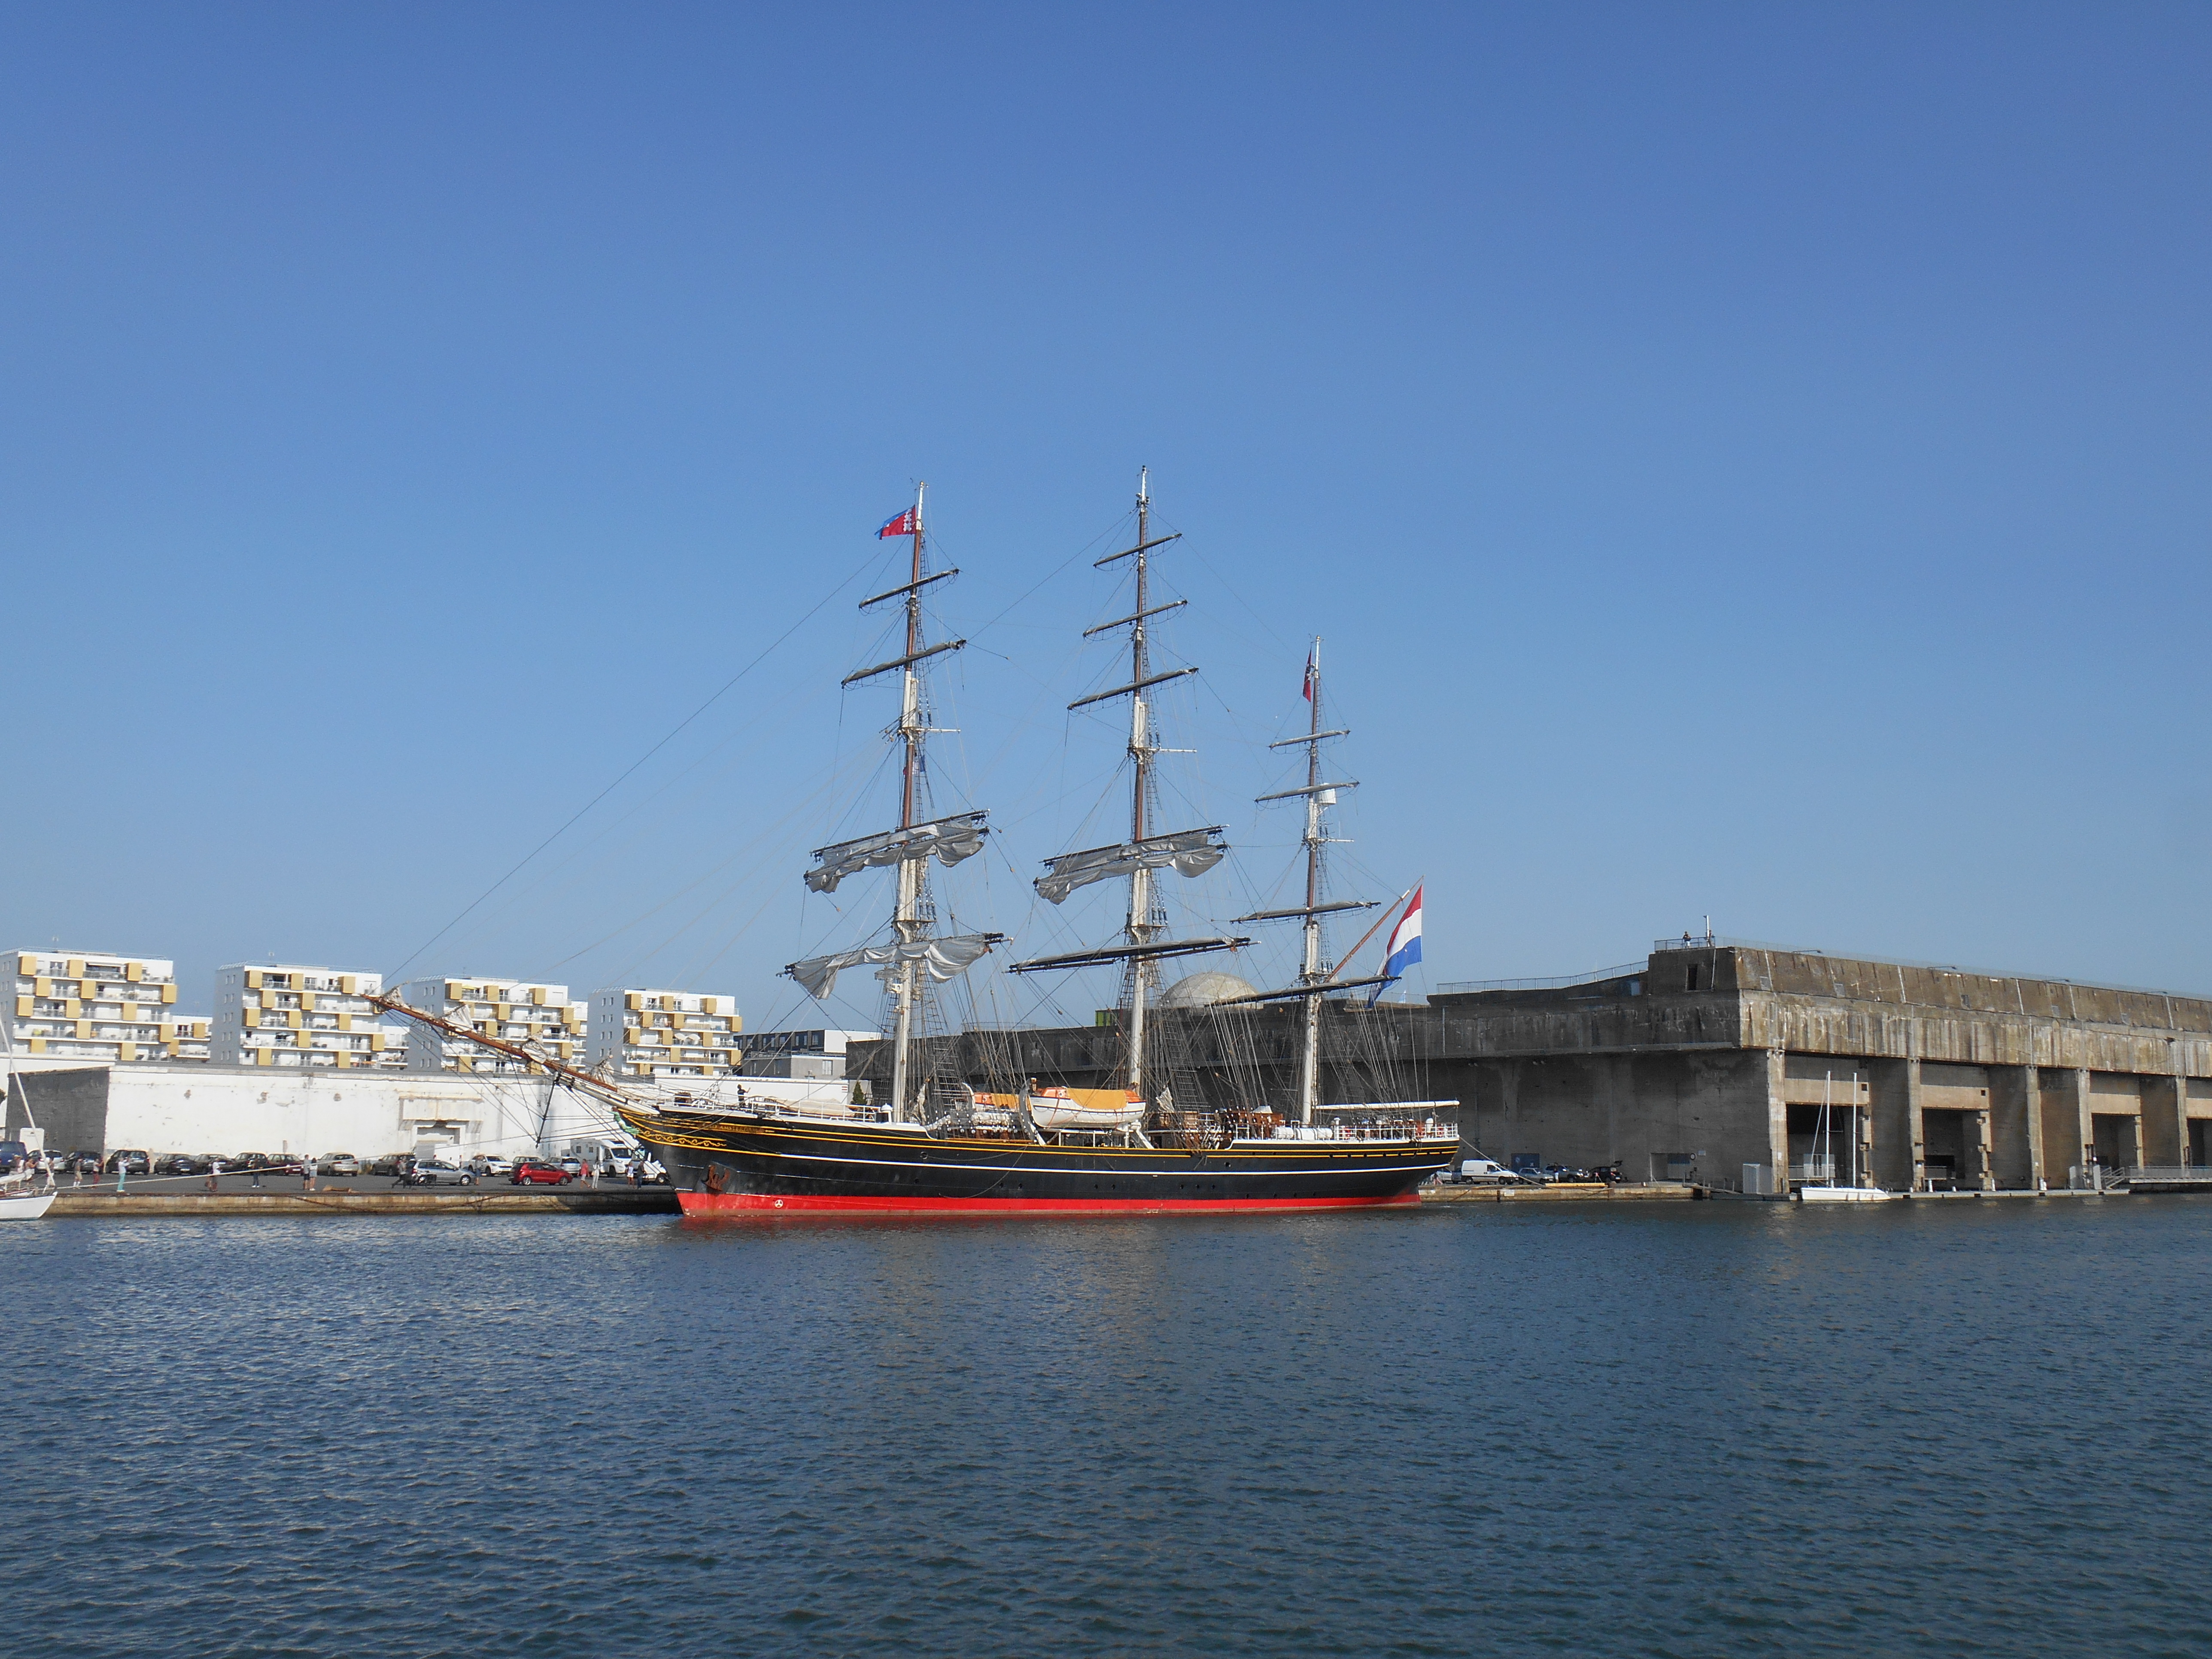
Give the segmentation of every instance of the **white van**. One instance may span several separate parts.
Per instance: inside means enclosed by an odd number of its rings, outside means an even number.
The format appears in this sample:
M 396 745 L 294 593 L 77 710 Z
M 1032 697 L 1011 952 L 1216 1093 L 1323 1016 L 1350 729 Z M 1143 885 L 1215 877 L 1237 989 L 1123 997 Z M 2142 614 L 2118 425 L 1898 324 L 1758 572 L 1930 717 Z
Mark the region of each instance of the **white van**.
M 1451 1178 L 1455 1184 L 1480 1184 L 1500 1185 L 1518 1183 L 1524 1178 L 1492 1159 L 1482 1158 L 1463 1159 Z
M 639 1165 L 641 1155 L 637 1146 L 625 1139 L 610 1137 L 580 1141 L 572 1145 L 567 1155 L 576 1158 L 604 1176 L 626 1180 Z

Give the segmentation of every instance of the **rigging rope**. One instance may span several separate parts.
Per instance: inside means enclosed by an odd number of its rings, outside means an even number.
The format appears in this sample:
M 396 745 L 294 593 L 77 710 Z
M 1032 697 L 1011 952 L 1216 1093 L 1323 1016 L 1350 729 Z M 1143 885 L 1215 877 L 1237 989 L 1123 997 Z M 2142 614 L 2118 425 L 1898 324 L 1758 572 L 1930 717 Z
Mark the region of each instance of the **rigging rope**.
M 501 888 L 760 665 L 823 608 L 851 586 L 875 562 L 872 554 L 868 564 L 854 570 L 823 595 L 763 650 L 708 697 L 547 837 L 386 975 L 386 981 L 396 981 L 406 968 Z

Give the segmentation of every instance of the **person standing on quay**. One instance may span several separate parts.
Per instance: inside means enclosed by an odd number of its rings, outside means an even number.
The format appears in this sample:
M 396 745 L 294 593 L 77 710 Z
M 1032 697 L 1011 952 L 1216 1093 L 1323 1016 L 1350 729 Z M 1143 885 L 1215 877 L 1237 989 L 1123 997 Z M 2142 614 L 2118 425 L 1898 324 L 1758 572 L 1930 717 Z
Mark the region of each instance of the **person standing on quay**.
M 316 1176 L 316 1161 L 313 1155 L 304 1155 L 302 1162 L 303 1192 L 313 1192 Z

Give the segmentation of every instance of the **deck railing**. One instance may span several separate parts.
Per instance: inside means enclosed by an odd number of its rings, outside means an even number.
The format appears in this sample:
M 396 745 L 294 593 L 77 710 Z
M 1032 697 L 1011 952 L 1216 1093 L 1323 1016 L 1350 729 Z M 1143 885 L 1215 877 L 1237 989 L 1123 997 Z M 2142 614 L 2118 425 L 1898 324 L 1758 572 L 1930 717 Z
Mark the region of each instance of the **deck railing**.
M 2188 1164 L 2185 1165 L 2163 1165 L 2105 1166 L 2105 1181 L 2107 1187 L 2124 1182 L 2168 1183 L 2189 1182 L 2212 1185 L 2212 1165 Z
M 1434 994 L 1463 994 L 1486 992 L 1560 989 L 1644 975 L 1648 963 L 1640 962 L 1562 975 L 1476 981 L 1449 981 L 1437 984 Z

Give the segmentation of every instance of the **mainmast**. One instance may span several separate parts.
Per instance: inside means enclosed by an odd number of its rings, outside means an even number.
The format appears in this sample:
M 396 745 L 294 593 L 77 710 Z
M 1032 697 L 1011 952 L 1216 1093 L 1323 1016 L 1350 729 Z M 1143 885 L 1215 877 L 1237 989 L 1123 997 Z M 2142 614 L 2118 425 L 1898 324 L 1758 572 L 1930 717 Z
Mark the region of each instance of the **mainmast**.
M 925 889 L 926 866 L 932 856 L 950 866 L 980 851 L 988 831 L 982 810 L 928 820 L 921 819 L 921 784 L 926 776 L 925 741 L 932 731 L 923 696 L 922 671 L 930 659 L 964 647 L 964 639 L 925 645 L 921 590 L 959 574 L 957 568 L 926 574 L 927 544 L 923 515 L 927 484 L 918 485 L 914 507 L 881 526 L 878 537 L 911 536 L 909 582 L 860 602 L 862 610 L 896 598 L 904 600 L 905 623 L 903 654 L 845 677 L 845 688 L 897 670 L 902 675 L 901 712 L 886 735 L 902 747 L 899 825 L 894 830 L 815 849 L 816 867 L 806 873 L 806 884 L 816 891 L 833 892 L 844 877 L 867 867 L 896 866 L 896 888 L 890 945 L 864 947 L 791 964 L 785 969 L 817 999 L 829 996 L 841 969 L 866 963 L 878 964 L 893 1002 L 893 1071 L 889 1111 L 892 1121 L 908 1121 L 914 1104 L 912 1048 L 926 978 L 944 981 L 963 970 L 1004 936 L 996 933 L 935 937 L 928 931 L 934 918 Z
M 1142 843 L 1146 838 L 1147 803 L 1154 750 L 1148 728 L 1148 705 L 1143 692 L 1148 683 L 1149 521 L 1148 467 L 1141 467 L 1136 502 L 1135 599 L 1131 627 L 1131 724 L 1127 750 L 1132 762 L 1133 778 L 1130 837 L 1133 843 Z M 1143 1094 L 1143 1065 L 1148 964 L 1141 957 L 1133 957 L 1128 963 L 1129 1018 L 1126 1032 L 1125 1068 L 1129 1090 Z M 1124 932 L 1129 946 L 1137 951 L 1150 943 L 1154 934 L 1151 871 L 1140 864 L 1130 871 L 1128 913 Z
M 1134 558 L 1135 601 L 1133 614 L 1085 630 L 1086 638 L 1124 626 L 1131 628 L 1129 683 L 1083 697 L 1068 705 L 1071 711 L 1127 695 L 1132 700 L 1127 744 L 1132 775 L 1129 841 L 1119 846 L 1089 849 L 1045 860 L 1048 873 L 1034 884 L 1042 897 L 1059 904 L 1076 888 L 1108 878 L 1127 876 L 1130 889 L 1121 945 L 1012 963 L 1009 971 L 1026 972 L 1116 963 L 1126 969 L 1128 1011 L 1124 1028 L 1123 1068 L 1128 1090 L 1145 1094 L 1148 993 L 1158 959 L 1240 947 L 1252 942 L 1242 937 L 1163 940 L 1164 915 L 1156 902 L 1153 872 L 1171 867 L 1188 878 L 1212 868 L 1228 851 L 1220 826 L 1158 833 L 1150 821 L 1155 756 L 1161 751 L 1150 723 L 1148 689 L 1199 672 L 1194 665 L 1154 673 L 1151 662 L 1149 619 L 1187 604 L 1181 599 L 1154 606 L 1150 588 L 1151 551 L 1180 538 L 1180 532 L 1154 538 L 1151 534 L 1148 469 L 1141 469 L 1136 496 L 1136 545 L 1094 562 L 1094 568 Z

